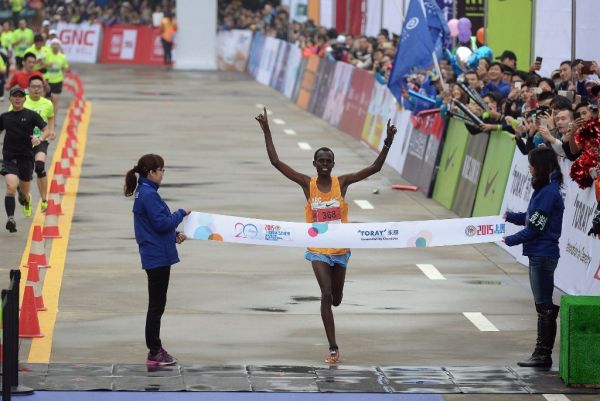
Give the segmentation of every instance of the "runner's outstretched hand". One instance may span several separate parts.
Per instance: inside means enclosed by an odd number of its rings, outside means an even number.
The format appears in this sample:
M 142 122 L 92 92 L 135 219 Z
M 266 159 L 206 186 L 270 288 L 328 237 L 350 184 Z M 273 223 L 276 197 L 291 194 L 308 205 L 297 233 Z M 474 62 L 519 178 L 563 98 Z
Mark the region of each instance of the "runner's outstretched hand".
M 264 110 L 264 114 L 260 114 L 254 118 L 259 122 L 259 123 L 263 131 L 264 132 L 268 132 L 270 131 L 269 126 L 266 107 L 265 105 Z
M 387 126 L 387 136 L 384 142 L 388 145 L 392 145 L 391 144 L 397 131 L 397 128 L 393 125 L 391 125 L 391 119 L 388 119 Z

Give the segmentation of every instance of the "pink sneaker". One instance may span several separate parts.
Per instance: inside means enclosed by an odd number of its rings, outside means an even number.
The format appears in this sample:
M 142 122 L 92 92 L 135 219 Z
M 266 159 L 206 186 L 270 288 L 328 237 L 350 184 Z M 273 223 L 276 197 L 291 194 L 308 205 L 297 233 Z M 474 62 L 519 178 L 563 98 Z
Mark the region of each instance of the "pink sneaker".
M 154 355 L 148 354 L 146 363 L 149 365 L 158 365 L 160 366 L 173 365 L 177 363 L 177 359 L 170 355 L 162 346 L 158 353 Z

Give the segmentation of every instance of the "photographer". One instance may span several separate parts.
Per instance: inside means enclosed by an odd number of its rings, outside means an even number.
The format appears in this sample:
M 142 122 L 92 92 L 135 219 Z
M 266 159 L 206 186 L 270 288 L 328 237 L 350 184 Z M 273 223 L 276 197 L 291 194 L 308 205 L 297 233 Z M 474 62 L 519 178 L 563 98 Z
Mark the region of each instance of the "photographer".
M 341 61 L 349 64 L 350 58 L 349 53 L 349 49 L 346 43 L 346 37 L 343 35 L 338 35 L 335 42 L 331 46 L 332 50 L 331 51 L 331 56 L 337 61 Z
M 576 160 L 579 156 L 581 152 L 572 152 L 569 144 L 576 130 L 576 127 L 573 121 L 573 113 L 570 108 L 564 108 L 562 109 L 553 109 L 552 115 L 556 128 L 552 130 L 548 128 L 548 125 L 539 128 L 539 132 L 546 143 L 550 145 L 555 152 L 559 155 L 567 158 L 572 161 Z
M 527 155 L 532 150 L 542 145 L 550 145 L 545 143 L 545 139 L 542 135 L 541 130 L 548 130 L 547 134 L 553 132 L 554 126 L 553 120 L 550 118 L 551 114 L 551 110 L 548 104 L 553 100 L 553 95 L 549 94 L 542 94 L 538 100 L 538 107 L 525 113 L 524 116 L 514 128 L 516 144 L 523 155 Z
M 512 76 L 512 87 L 504 104 L 503 112 L 505 116 L 515 118 L 521 117 L 523 111 L 523 107 L 529 95 L 527 84 L 522 74 L 518 73 Z
M 561 82 L 558 86 L 557 90 L 572 91 L 574 92 L 576 90 L 575 86 L 572 81 L 572 69 L 570 61 L 563 61 L 560 65 L 560 78 Z
M 575 110 L 573 114 L 574 124 L 574 133 L 584 124 L 592 119 L 593 119 L 593 115 L 592 108 L 589 103 L 584 101 L 575 106 Z M 572 154 L 580 154 L 582 150 L 575 140 L 575 135 L 571 135 L 569 142 L 569 149 Z

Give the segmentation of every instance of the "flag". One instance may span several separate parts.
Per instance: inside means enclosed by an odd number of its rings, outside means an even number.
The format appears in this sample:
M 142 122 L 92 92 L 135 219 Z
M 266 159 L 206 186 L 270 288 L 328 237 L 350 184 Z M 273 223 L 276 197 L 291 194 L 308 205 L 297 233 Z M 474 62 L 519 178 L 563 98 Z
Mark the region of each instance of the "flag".
M 405 76 L 410 73 L 412 69 L 417 68 L 424 69 L 430 67 L 433 63 L 432 54 L 435 48 L 435 44 L 432 40 L 432 36 L 429 30 L 428 21 L 423 11 L 420 0 L 411 0 L 407 12 L 404 22 L 396 54 L 394 60 L 388 83 L 389 89 L 398 101 L 402 102 L 402 90 L 405 85 Z
M 432 41 L 435 47 L 435 52 L 438 58 L 441 59 L 443 50 L 449 44 L 450 38 L 450 33 L 446 19 L 443 13 L 435 0 L 422 0 L 426 12 L 426 16 L 428 23 L 428 28 L 430 32 Z

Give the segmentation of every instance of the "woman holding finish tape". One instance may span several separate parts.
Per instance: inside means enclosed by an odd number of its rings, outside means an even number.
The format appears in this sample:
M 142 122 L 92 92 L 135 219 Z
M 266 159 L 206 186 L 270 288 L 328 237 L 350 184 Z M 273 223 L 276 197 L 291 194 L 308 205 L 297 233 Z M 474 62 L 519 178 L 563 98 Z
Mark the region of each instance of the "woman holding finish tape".
M 177 227 L 190 212 L 190 209 L 179 209 L 172 214 L 167 205 L 157 193 L 165 171 L 163 157 L 153 154 L 147 154 L 142 156 L 134 167 L 128 171 L 125 180 L 124 193 L 127 198 L 135 194 L 135 199 L 133 207 L 135 235 L 141 257 L 142 267 L 147 274 L 149 299 L 145 329 L 146 344 L 149 350 L 147 361 L 147 365 L 171 365 L 177 363 L 176 359 L 167 352 L 162 346 L 160 335 L 161 320 L 166 304 L 171 265 L 179 262 L 176 244 L 182 243 L 186 238 L 184 234 L 176 231 Z
M 333 151 L 328 148 L 319 148 L 314 155 L 313 165 L 316 169 L 317 176 L 312 178 L 293 169 L 279 159 L 273 143 L 267 117 L 266 107 L 263 114 L 258 115 L 255 119 L 259 122 L 265 137 L 267 152 L 272 165 L 290 180 L 300 185 L 307 200 L 305 207 L 306 222 L 311 223 L 319 222 L 334 223 L 348 223 L 348 207 L 344 198 L 349 185 L 363 180 L 380 171 L 386 158 L 396 132 L 396 127 L 387 122 L 387 136 L 384 142 L 384 146 L 373 164 L 357 172 L 343 175 L 337 177 L 330 174 L 335 165 Z M 326 363 L 335 364 L 340 360 L 340 352 L 336 341 L 334 320 L 331 306 L 339 306 L 342 300 L 347 264 L 351 255 L 350 249 L 309 248 L 305 253 L 305 259 L 310 261 L 321 291 L 321 315 L 329 345 L 329 351 L 326 358 Z
M 564 203 L 560 190 L 563 183 L 563 177 L 558 162 L 556 153 L 549 147 L 538 147 L 528 154 L 530 172 L 532 176 L 532 186 L 534 190 L 527 209 L 527 213 L 518 213 L 507 211 L 504 215 L 507 222 L 526 227 L 520 231 L 512 235 L 505 237 L 503 241 L 509 246 L 523 244 L 523 255 L 529 257 L 529 276 L 538 318 L 537 329 L 537 340 L 535 350 L 529 359 L 518 363 L 522 367 L 549 367 L 553 364 L 551 357 L 556 335 L 559 306 L 553 304 L 554 274 L 559 258 L 559 240 L 561 233 L 564 208 Z

